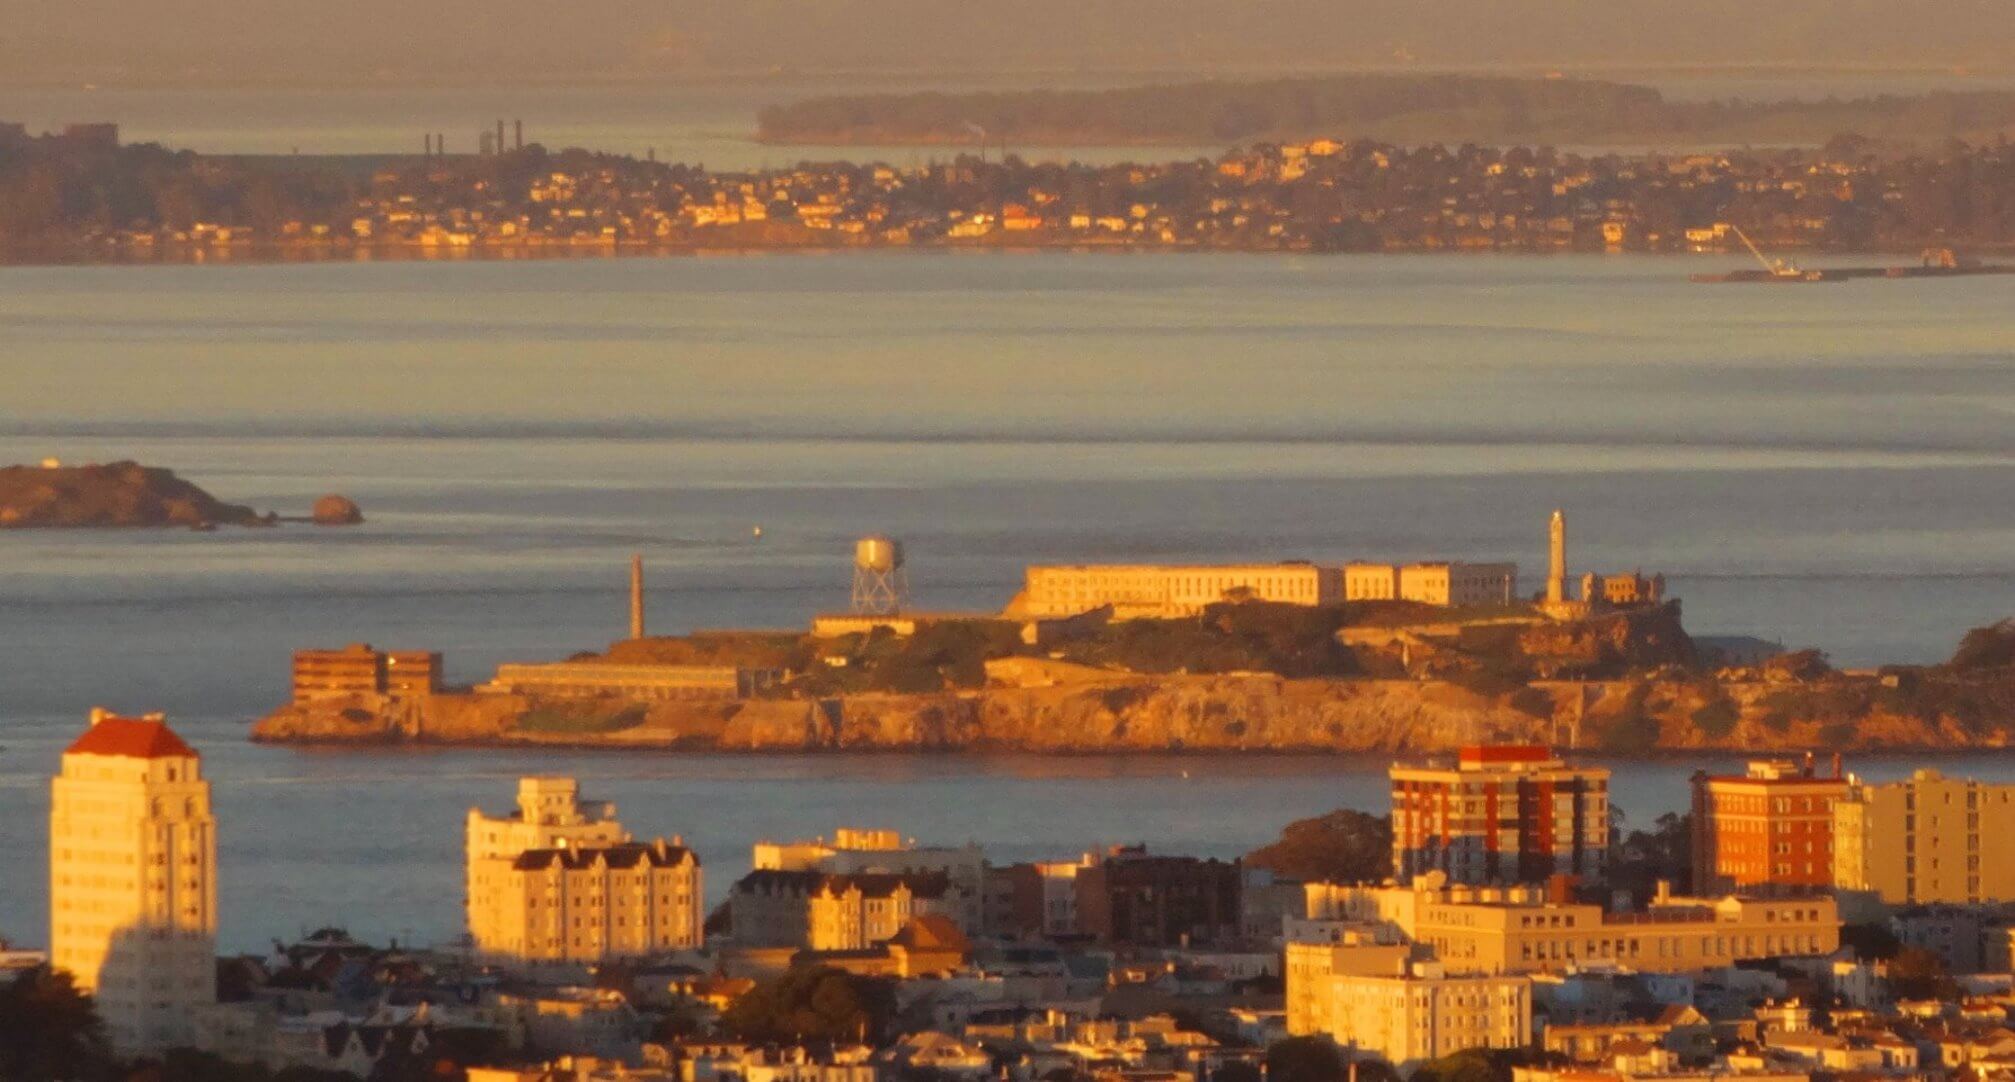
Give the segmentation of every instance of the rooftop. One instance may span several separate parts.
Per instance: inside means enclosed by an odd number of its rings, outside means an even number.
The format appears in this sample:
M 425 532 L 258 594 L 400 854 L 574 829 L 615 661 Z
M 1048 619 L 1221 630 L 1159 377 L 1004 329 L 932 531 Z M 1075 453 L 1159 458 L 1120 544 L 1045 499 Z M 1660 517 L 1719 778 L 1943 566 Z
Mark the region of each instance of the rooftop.
M 198 753 L 169 728 L 161 714 L 135 718 L 112 715 L 101 708 L 93 710 L 91 727 L 65 750 L 66 755 L 74 754 L 145 759 L 172 758 L 199 758 Z

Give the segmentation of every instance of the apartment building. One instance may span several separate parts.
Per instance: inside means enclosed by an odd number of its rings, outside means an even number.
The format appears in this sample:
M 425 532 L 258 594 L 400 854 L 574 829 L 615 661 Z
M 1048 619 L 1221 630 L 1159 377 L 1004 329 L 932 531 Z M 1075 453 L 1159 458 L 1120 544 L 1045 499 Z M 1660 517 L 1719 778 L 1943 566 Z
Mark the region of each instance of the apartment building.
M 128 1056 L 191 1044 L 197 1012 L 215 1002 L 216 913 L 216 822 L 198 754 L 157 715 L 128 719 L 94 708 L 89 728 L 65 750 L 52 790 L 50 821 L 50 962 L 70 974 L 80 990 L 92 996 L 114 1050 Z
M 1830 774 L 1818 774 L 1809 754 L 1802 763 L 1779 759 L 1750 761 L 1744 774 L 1716 776 L 1699 773 L 1692 779 L 1693 843 L 1693 883 L 1696 893 L 1718 893 L 1734 890 L 1794 892 L 1823 890 L 1833 885 L 1835 804 L 1847 794 L 1849 784 L 1836 757 Z
M 1932 903 L 1973 904 L 2015 901 L 2015 861 L 1996 858 L 1999 843 L 2015 837 L 2015 786 L 1946 778 L 1936 770 L 1920 769 L 1907 781 L 1867 785 L 1853 780 L 1833 808 L 1833 882 L 1842 889 L 1871 893 L 1890 906 Z
M 1394 876 L 1403 882 L 1429 872 L 1440 872 L 1451 882 L 1473 884 L 1541 882 L 1560 874 L 1598 881 L 1605 872 L 1609 842 L 1609 771 L 1604 767 L 1569 765 L 1544 747 L 1520 745 L 1462 747 L 1453 764 L 1393 765 L 1389 772 L 1392 799 Z

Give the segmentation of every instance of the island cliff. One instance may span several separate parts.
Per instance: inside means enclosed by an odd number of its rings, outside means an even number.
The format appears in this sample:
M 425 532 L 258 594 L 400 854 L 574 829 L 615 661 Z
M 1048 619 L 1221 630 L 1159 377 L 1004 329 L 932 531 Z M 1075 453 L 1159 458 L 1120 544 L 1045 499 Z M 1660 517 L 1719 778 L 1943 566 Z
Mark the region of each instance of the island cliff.
M 1248 672 L 1205 674 L 1123 672 L 1033 656 L 989 659 L 983 686 L 907 692 L 861 690 L 829 694 L 651 702 L 451 691 L 404 699 L 373 695 L 283 707 L 254 725 L 253 739 L 279 742 L 609 746 L 714 751 L 1013 751 L 1047 753 L 1187 751 L 1390 753 L 1435 751 L 1481 741 L 1539 742 L 1629 756 L 1684 749 L 1744 751 L 1816 748 L 1855 750 L 2008 747 L 2015 736 L 2015 668 L 1994 651 L 2015 646 L 2015 630 L 2006 624 L 1967 637 L 2000 645 L 1940 666 L 1859 674 L 1836 673 L 1814 654 L 1792 654 L 1765 664 L 1708 669 L 1670 664 L 1595 678 L 1512 680 L 1449 669 L 1450 676 L 1290 676 Z M 1620 631 L 1530 626 L 1527 635 L 1555 638 L 1588 660 L 1661 633 L 1655 617 L 1643 636 Z
M 64 466 L 52 461 L 43 465 L 0 467 L 0 528 L 108 528 L 250 526 L 272 525 L 276 520 L 249 507 L 222 502 L 203 489 L 176 476 L 172 471 L 125 460 L 104 465 Z

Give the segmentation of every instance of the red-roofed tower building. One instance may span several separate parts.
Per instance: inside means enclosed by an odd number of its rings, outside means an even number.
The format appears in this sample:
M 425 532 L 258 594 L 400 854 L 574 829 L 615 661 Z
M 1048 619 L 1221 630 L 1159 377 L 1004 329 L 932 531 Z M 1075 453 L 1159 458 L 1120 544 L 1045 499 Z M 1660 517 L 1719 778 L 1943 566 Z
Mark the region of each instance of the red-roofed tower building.
M 202 778 L 199 756 L 157 715 L 129 719 L 96 709 L 89 729 L 63 752 L 61 773 L 53 779 L 50 830 L 51 961 L 94 997 L 116 1051 L 129 1056 L 192 1043 L 196 1012 L 215 1001 L 216 867 L 215 826 L 209 784 Z

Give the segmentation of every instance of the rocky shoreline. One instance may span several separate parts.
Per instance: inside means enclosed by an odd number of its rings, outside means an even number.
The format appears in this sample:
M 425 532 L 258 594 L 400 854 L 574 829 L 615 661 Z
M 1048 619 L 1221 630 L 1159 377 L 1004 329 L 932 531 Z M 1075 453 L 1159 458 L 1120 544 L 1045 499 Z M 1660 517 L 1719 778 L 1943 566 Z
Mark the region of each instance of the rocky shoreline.
M 1837 713 L 1846 683 L 1716 682 L 1688 678 L 1540 683 L 1502 695 L 1435 680 L 1287 679 L 1268 675 L 1139 677 L 1096 686 L 1002 687 L 936 693 L 641 703 L 615 700 L 546 700 L 520 695 L 450 692 L 409 699 L 368 696 L 282 708 L 253 725 L 252 740 L 273 743 L 367 746 L 404 744 L 503 747 L 621 748 L 695 752 L 1010 752 L 1052 754 L 1165 753 L 1425 753 L 1482 741 L 1540 742 L 1622 756 L 1654 756 L 1667 751 L 1907 751 L 2007 748 L 2015 733 L 2006 719 L 1985 725 L 1872 705 L 1846 721 Z

